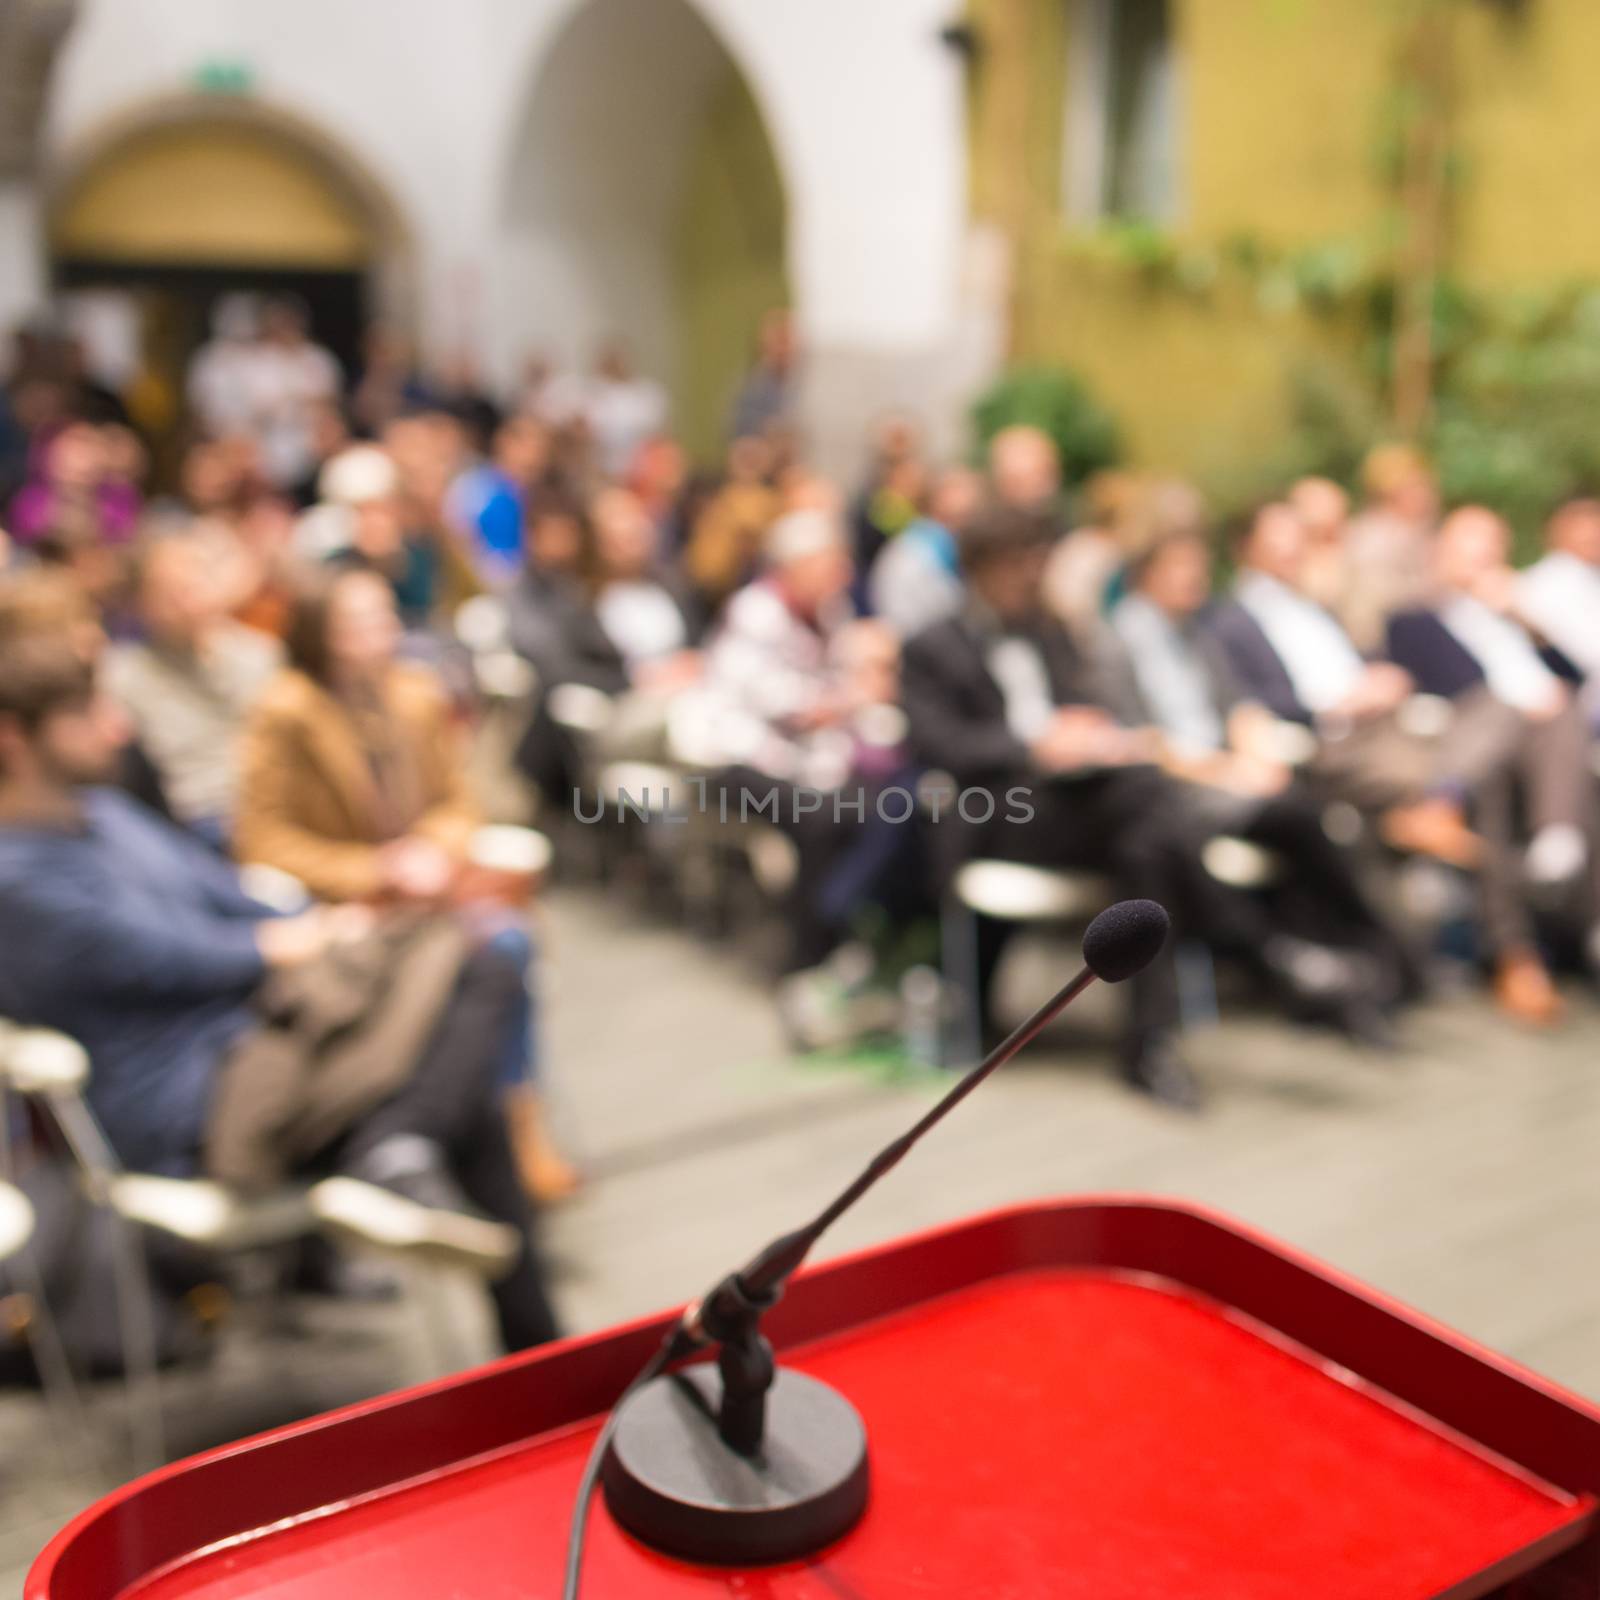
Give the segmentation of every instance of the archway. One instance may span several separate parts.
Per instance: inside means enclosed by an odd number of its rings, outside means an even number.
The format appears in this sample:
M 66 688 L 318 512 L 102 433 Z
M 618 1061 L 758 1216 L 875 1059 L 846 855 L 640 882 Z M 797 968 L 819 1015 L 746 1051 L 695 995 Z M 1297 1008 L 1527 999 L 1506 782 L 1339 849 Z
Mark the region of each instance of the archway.
M 214 304 L 233 292 L 293 293 L 305 301 L 316 339 L 330 347 L 349 369 L 358 362 L 363 325 L 375 315 L 409 321 L 410 245 L 397 210 L 374 179 L 321 131 L 253 101 L 189 96 L 142 109 L 108 127 L 70 153 L 51 176 L 46 231 L 55 289 L 93 299 L 119 313 L 126 338 L 137 343 L 149 413 L 143 420 L 158 441 L 178 413 L 183 373 L 194 350 L 208 336 Z
M 687 0 L 588 0 L 573 12 L 540 62 L 514 142 L 506 186 L 507 292 L 501 318 L 515 349 L 544 356 L 562 367 L 585 368 L 599 345 L 620 338 L 641 369 L 664 380 L 673 398 L 674 427 L 696 455 L 708 457 L 720 442 L 730 402 L 762 312 L 787 301 L 785 190 L 773 148 L 745 75 L 715 33 Z

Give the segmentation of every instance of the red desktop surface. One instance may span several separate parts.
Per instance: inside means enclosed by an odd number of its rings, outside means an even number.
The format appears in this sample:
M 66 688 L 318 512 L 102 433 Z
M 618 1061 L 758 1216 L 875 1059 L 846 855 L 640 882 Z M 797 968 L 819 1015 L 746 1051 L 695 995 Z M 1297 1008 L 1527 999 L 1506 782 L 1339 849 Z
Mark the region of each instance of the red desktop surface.
M 849 1395 L 870 1431 L 873 1489 L 866 1518 L 833 1548 L 809 1562 L 761 1570 L 700 1569 L 651 1554 L 619 1532 L 601 1504 L 593 1516 L 585 1594 L 599 1600 L 731 1594 L 757 1600 L 905 1600 L 925 1596 L 1335 1600 L 1503 1594 L 1600 1596 L 1595 1490 L 1600 1489 L 1600 1414 L 1338 1276 L 1211 1215 L 1150 1201 L 1094 1199 L 1005 1212 L 828 1264 L 798 1279 L 772 1324 L 784 1360 Z M 601 1410 L 659 1339 L 659 1320 L 556 1347 L 273 1434 L 154 1474 L 86 1512 L 49 1547 L 30 1576 L 26 1600 L 412 1600 L 539 1600 L 557 1595 L 571 1497 Z

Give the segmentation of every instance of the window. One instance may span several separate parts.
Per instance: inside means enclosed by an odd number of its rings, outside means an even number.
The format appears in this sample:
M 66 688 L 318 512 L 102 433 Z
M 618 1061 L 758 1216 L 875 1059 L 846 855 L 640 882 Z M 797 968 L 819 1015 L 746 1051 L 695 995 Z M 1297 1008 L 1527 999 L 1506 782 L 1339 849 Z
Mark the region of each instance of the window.
M 1069 61 L 1070 69 L 1064 166 L 1067 214 L 1080 221 L 1120 218 L 1167 222 L 1174 220 L 1178 209 L 1177 136 L 1177 66 L 1172 14 L 1176 0 L 1066 0 L 1070 9 Z

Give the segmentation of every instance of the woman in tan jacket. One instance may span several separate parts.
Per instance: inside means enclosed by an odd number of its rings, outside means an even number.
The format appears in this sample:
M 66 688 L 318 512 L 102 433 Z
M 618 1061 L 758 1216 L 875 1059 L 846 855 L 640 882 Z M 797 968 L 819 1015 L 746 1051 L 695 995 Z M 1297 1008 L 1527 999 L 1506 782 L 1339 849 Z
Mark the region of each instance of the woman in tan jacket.
M 242 746 L 234 845 L 238 859 L 294 874 L 318 900 L 383 904 L 452 904 L 479 936 L 531 970 L 533 950 L 524 919 L 475 903 L 462 893 L 469 843 L 483 820 L 468 785 L 464 750 L 443 689 L 430 670 L 395 659 L 402 632 L 390 585 L 377 573 L 353 567 L 323 571 L 294 598 L 285 643 L 289 666 L 265 691 L 248 721 Z M 526 1182 L 537 1198 L 548 1200 L 570 1191 L 575 1175 L 549 1141 L 532 1082 L 536 1054 L 531 989 L 529 1003 L 507 1045 L 502 1077 L 514 1141 Z

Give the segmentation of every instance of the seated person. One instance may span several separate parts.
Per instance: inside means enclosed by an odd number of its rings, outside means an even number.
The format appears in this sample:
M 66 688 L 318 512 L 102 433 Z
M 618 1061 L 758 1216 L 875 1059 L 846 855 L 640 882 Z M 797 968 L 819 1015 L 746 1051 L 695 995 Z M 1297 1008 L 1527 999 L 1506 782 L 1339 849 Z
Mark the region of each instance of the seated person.
M 960 529 L 977 509 L 982 499 L 982 479 L 969 468 L 953 467 L 937 473 L 922 513 L 883 547 L 873 563 L 867 581 L 872 611 L 905 639 L 960 609 L 962 598 L 957 542 Z
M 255 1000 L 271 974 L 314 963 L 350 930 L 327 910 L 279 919 L 241 893 L 231 870 L 210 851 L 115 791 L 96 787 L 111 772 L 126 724 L 95 688 L 92 666 L 64 640 L 33 637 L 0 643 L 0 942 L 0 1011 L 26 1024 L 57 1028 L 76 1036 L 91 1056 L 89 1101 L 120 1159 L 131 1168 L 182 1176 L 199 1168 L 231 1063 L 262 1027 Z M 433 1029 L 404 1080 L 376 1104 L 358 1104 L 313 1164 L 388 1190 L 412 1202 L 417 1240 L 510 1266 L 493 1290 L 503 1340 L 509 1350 L 551 1339 L 556 1332 L 529 1235 L 530 1218 L 492 1092 L 502 1035 L 517 1002 L 517 971 L 496 952 L 483 950 L 466 958 Z
M 1516 575 L 1508 563 L 1510 533 L 1503 519 L 1483 507 L 1467 506 L 1450 513 L 1433 539 L 1431 603 L 1396 613 L 1388 622 L 1388 653 L 1423 689 L 1461 706 L 1488 700 L 1514 729 L 1512 756 L 1475 794 L 1480 829 L 1508 842 L 1518 837 L 1517 803 L 1520 798 L 1531 838 L 1524 860 L 1486 878 L 1485 930 L 1498 961 L 1497 990 L 1506 1009 L 1521 1020 L 1541 1025 L 1558 1019 L 1562 1007 L 1540 959 L 1523 900 L 1523 879 L 1553 899 L 1563 894 L 1581 904 L 1585 926 L 1593 929 L 1600 914 L 1600 867 L 1591 735 L 1573 691 L 1571 663 L 1545 654 L 1516 614 Z
M 536 669 L 536 691 L 527 726 L 518 742 L 514 764 L 536 787 L 545 801 L 559 811 L 567 810 L 580 784 L 582 755 L 569 731 L 555 722 L 550 713 L 550 692 L 566 683 L 578 683 L 607 692 L 616 692 L 615 657 L 589 624 L 584 576 L 592 564 L 588 526 L 579 503 L 563 495 L 547 491 L 532 502 L 528 516 L 525 565 L 518 579 L 506 590 L 507 642 Z
M 1336 613 L 1351 581 L 1349 554 L 1349 496 L 1338 483 L 1321 476 L 1307 476 L 1292 484 L 1285 498 L 1302 519 L 1308 540 L 1299 586 L 1302 592 Z
M 1431 733 L 1419 732 L 1402 714 L 1415 686 L 1407 674 L 1390 662 L 1366 662 L 1336 618 L 1303 591 L 1310 550 L 1304 521 L 1290 505 L 1272 501 L 1248 515 L 1238 546 L 1238 574 L 1230 594 L 1205 613 L 1205 628 L 1220 646 L 1241 695 L 1285 722 L 1302 724 L 1318 737 L 1310 771 L 1325 792 L 1376 816 L 1380 835 L 1394 848 L 1428 854 L 1460 867 L 1477 867 L 1485 847 L 1465 821 L 1465 799 L 1500 758 L 1506 742 L 1505 718 L 1487 704 Z
M 1395 610 L 1416 602 L 1425 593 L 1428 581 L 1428 542 L 1439 515 L 1438 479 L 1429 461 L 1410 445 L 1388 444 L 1371 449 L 1361 467 L 1364 506 L 1349 522 L 1345 534 L 1345 582 L 1332 608 L 1351 638 L 1364 653 L 1373 654 L 1382 648 L 1386 618 Z
M 659 532 L 636 495 L 620 486 L 601 489 L 589 506 L 595 562 L 589 603 L 593 621 L 615 660 L 614 680 L 623 688 L 664 692 L 698 676 L 699 664 L 689 648 L 692 642 L 687 612 L 674 580 L 659 560 Z
M 1583 695 L 1591 726 L 1600 725 L 1600 499 L 1579 498 L 1563 503 L 1550 519 L 1545 536 L 1546 554 L 1516 579 L 1515 610 L 1537 634 L 1571 663 L 1584 679 Z
M 870 573 L 880 553 L 915 521 L 928 488 L 928 471 L 918 424 L 910 417 L 892 412 L 880 420 L 872 430 L 871 457 L 865 478 L 849 509 L 853 571 L 864 576 Z M 854 597 L 861 610 L 866 610 L 869 596 L 859 590 Z
M 106 648 L 106 631 L 88 594 L 67 570 L 51 565 L 37 565 L 12 570 L 0 576 L 0 646 L 27 636 L 65 639 L 86 663 L 99 663 Z M 132 733 L 118 754 L 113 782 L 160 816 L 171 821 L 172 811 L 152 759 Z
M 1317 805 L 1288 764 L 1268 753 L 1271 739 L 1261 737 L 1270 715 L 1240 696 L 1224 653 L 1199 622 L 1210 595 L 1210 549 L 1200 535 L 1179 531 L 1152 545 L 1127 568 L 1128 593 L 1111 614 L 1110 631 L 1116 666 L 1129 677 L 1140 715 L 1161 734 L 1161 763 L 1171 774 L 1195 785 L 1194 802 L 1221 830 L 1270 847 L 1281 854 L 1296 889 L 1330 941 L 1363 946 L 1396 981 L 1396 991 L 1421 986 L 1416 961 L 1363 892 L 1348 857 L 1327 837 Z M 1377 1041 L 1388 1029 L 1368 1007 L 1348 1006 L 1342 1019 L 1356 1037 Z
M 449 490 L 452 517 L 469 533 L 474 563 L 482 580 L 492 588 L 499 588 L 516 577 L 523 566 L 526 504 L 550 461 L 549 431 L 536 418 L 515 414 L 499 424 L 492 437 L 489 456 L 461 474 Z
M 1296 1003 L 1335 1006 L 1352 995 L 1352 971 L 1336 954 L 1279 933 L 1256 903 L 1221 886 L 1199 866 L 1199 850 L 1211 833 L 1182 788 L 1158 770 L 1151 735 L 1118 719 L 1115 687 L 1065 627 L 1042 612 L 1040 585 L 1054 530 L 1052 516 L 996 506 L 969 523 L 961 549 L 968 594 L 964 611 L 907 642 L 902 663 L 902 696 L 913 754 L 925 764 L 950 774 L 968 801 L 935 828 L 945 871 L 974 856 L 995 857 L 1033 865 L 1105 871 L 1121 896 L 1154 898 L 1170 909 L 1178 926 L 1246 960 Z M 1177 986 L 1171 947 L 1130 983 L 1130 1002 L 1120 1050 L 1122 1076 L 1132 1087 L 1178 1105 L 1197 1104 L 1198 1087 L 1176 1052 Z M 985 960 L 991 973 L 999 952 L 995 946 Z
M 402 633 L 393 590 L 381 576 L 359 567 L 332 568 L 314 575 L 296 599 L 286 641 L 288 667 L 264 692 L 248 721 L 241 749 L 234 846 L 238 861 L 274 867 L 297 877 L 317 900 L 387 905 L 456 903 L 468 892 L 467 851 L 483 818 L 469 788 L 464 754 L 443 689 L 429 669 L 396 659 Z M 536 1061 L 531 992 L 525 1014 L 507 1037 L 502 1079 L 520 1162 L 532 1193 L 552 1199 L 570 1190 L 573 1174 L 552 1146 L 533 1083 Z M 525 917 L 469 899 L 459 910 L 480 937 L 528 965 L 532 955 Z
M 618 697 L 632 690 L 667 692 L 698 675 L 698 662 L 691 650 L 688 619 L 673 582 L 657 560 L 658 532 L 632 492 L 612 487 L 595 494 L 582 520 L 568 502 L 552 502 L 535 517 L 533 560 L 511 600 L 511 643 L 537 667 L 543 688 L 578 682 Z
M 136 610 L 144 626 L 144 640 L 113 646 L 105 663 L 106 688 L 131 719 L 139 744 L 153 763 L 174 816 L 225 853 L 234 805 L 239 737 L 249 709 L 278 667 L 280 652 L 272 640 L 231 620 L 204 542 L 183 529 L 155 534 L 141 553 L 136 574 Z
M 571 678 L 565 678 L 564 642 L 572 626 L 572 616 L 584 608 L 583 574 L 590 568 L 589 533 L 580 504 L 554 491 L 540 494 L 529 506 L 524 565 L 516 581 L 506 592 L 509 644 L 535 667 L 542 688 Z
M 795 842 L 801 861 L 789 908 L 790 944 L 785 965 L 791 974 L 813 971 L 849 936 L 854 921 L 867 904 L 889 909 L 895 922 L 922 908 L 917 831 L 909 815 L 886 822 L 874 798 L 904 773 L 899 720 L 890 704 L 896 685 L 894 638 L 881 624 L 856 620 L 848 597 L 853 573 L 846 531 L 838 511 L 815 508 L 787 513 L 767 536 L 765 574 L 734 595 L 707 647 L 706 693 L 716 713 L 714 738 L 726 762 L 723 777 L 730 817 L 743 800 L 747 810 L 775 795 L 766 812 Z
M 774 453 L 767 439 L 753 436 L 736 438 L 729 446 L 725 481 L 707 498 L 689 531 L 684 566 L 706 616 L 714 615 L 735 590 L 756 575 L 764 536 L 781 509 L 778 492 L 773 488 Z
M 125 543 L 133 538 L 141 502 L 137 488 L 114 470 L 118 430 L 75 416 L 37 440 L 33 453 L 35 476 L 14 496 L 7 519 L 10 532 L 20 543 L 37 545 L 53 541 L 72 547 Z
M 591 498 L 588 516 L 590 567 L 576 593 L 565 583 L 547 595 L 544 619 L 548 629 L 541 675 L 547 691 L 566 684 L 583 683 L 614 697 L 608 724 L 592 735 L 599 760 L 660 760 L 664 757 L 669 697 L 698 679 L 701 659 L 692 648 L 688 614 L 673 577 L 658 559 L 660 532 L 632 491 L 608 486 Z M 566 742 L 557 736 L 554 746 L 573 775 L 581 768 L 576 753 L 566 754 Z

